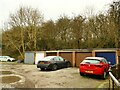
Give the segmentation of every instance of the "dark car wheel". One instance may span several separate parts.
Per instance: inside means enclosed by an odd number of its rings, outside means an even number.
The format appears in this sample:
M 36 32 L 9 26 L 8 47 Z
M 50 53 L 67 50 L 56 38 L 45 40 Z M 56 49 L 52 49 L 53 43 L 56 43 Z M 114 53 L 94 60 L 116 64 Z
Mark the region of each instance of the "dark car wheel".
M 84 76 L 84 74 L 80 72 L 80 75 L 83 76 Z
M 57 65 L 55 64 L 53 64 L 52 68 L 53 72 L 55 70 L 57 70 Z
M 41 68 L 41 71 L 44 71 L 45 69 L 46 68 Z
M 102 76 L 101 75 L 102 79 L 106 79 L 107 73 L 105 70 Z
M 9 62 L 10 62 L 10 59 L 6 60 Z
M 67 68 L 71 66 L 71 65 L 68 61 L 67 66 Z

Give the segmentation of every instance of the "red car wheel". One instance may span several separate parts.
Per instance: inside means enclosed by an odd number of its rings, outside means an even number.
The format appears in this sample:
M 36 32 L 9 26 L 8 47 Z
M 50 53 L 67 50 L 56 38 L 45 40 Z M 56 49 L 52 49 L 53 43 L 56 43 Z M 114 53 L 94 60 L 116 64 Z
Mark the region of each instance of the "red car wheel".
M 102 77 L 102 79 L 106 79 L 107 73 L 104 69 L 104 71 Z

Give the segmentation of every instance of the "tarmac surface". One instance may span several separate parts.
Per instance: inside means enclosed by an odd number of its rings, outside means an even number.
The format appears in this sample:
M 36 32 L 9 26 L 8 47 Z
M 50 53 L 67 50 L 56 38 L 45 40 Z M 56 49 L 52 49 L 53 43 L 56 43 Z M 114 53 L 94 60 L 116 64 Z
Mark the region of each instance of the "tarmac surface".
M 6 81 L 3 81 L 3 76 L 6 76 L 5 74 L 0 74 L 0 79 L 2 83 L 0 84 L 2 88 L 107 88 L 106 84 L 107 86 L 109 81 L 107 80 L 109 79 L 103 80 L 98 76 L 80 76 L 79 71 L 79 69 L 74 67 L 67 68 L 61 69 L 54 71 L 42 71 L 34 65 L 24 64 L 18 64 L 14 62 L 0 62 L 0 69 L 2 73 L 4 71 L 11 72 L 10 75 L 8 72 L 7 76 L 14 76 L 18 77 L 21 79 L 15 82 L 10 83 L 6 83 Z M 10 79 L 9 77 L 8 79 L 4 79 L 6 80 L 10 80 Z M 14 79 L 11 79 L 11 80 L 15 81 L 14 80 Z

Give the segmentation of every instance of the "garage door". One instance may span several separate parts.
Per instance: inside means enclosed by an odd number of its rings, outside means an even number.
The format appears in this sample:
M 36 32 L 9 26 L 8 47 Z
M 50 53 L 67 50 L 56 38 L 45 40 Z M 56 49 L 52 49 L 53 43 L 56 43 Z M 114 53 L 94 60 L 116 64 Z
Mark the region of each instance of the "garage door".
M 75 61 L 76 59 L 76 67 L 79 67 L 79 64 L 87 57 L 91 57 L 92 55 L 92 53 L 90 52 L 76 52 Z
M 73 65 L 72 61 L 73 63 L 72 58 L 72 52 L 60 52 L 59 55 L 60 56 L 66 59 L 67 61 L 68 59 L 71 63 Z
M 96 56 L 98 57 L 102 57 L 106 58 L 108 62 L 111 62 L 111 66 L 112 65 L 116 64 L 116 53 L 114 52 L 96 52 Z
M 24 63 L 29 64 L 34 64 L 34 53 L 32 52 L 29 52 L 25 53 L 25 58 Z
M 40 59 L 44 58 L 44 52 L 40 52 L 36 53 L 35 65 L 36 64 L 37 64 Z

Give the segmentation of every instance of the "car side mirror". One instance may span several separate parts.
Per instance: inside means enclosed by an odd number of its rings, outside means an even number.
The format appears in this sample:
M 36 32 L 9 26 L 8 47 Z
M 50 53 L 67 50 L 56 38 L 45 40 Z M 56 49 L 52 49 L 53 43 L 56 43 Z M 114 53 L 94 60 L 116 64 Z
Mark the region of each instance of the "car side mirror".
M 108 64 L 111 64 L 111 62 L 108 62 Z

